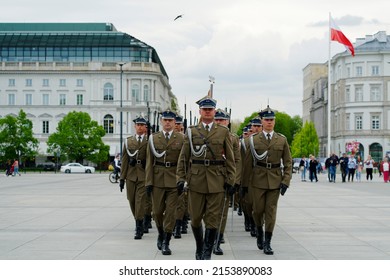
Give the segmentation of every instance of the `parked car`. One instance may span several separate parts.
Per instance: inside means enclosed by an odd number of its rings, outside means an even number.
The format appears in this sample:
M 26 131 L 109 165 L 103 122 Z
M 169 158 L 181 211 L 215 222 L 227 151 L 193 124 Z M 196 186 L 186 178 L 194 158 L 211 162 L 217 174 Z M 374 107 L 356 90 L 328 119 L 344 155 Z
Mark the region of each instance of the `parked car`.
M 300 162 L 294 162 L 293 167 L 293 173 L 295 173 L 299 172 L 299 166 Z
M 88 166 L 84 166 L 78 163 L 68 163 L 68 164 L 61 166 L 61 167 L 60 171 L 66 173 L 94 173 L 96 168 Z
M 38 168 L 42 168 L 43 171 L 54 171 L 55 169 L 55 164 L 51 162 L 44 162 L 46 163 L 38 164 L 37 166 Z

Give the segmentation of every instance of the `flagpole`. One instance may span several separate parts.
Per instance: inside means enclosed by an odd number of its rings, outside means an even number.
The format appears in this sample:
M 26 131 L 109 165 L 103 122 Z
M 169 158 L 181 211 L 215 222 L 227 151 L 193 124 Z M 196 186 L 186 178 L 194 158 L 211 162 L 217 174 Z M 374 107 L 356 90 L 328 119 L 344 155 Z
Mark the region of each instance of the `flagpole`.
M 329 20 L 328 33 L 329 31 L 328 38 L 329 43 L 328 52 L 328 128 L 327 153 L 326 157 L 330 156 L 331 150 L 331 29 L 330 24 L 331 18 L 331 14 L 329 11 Z

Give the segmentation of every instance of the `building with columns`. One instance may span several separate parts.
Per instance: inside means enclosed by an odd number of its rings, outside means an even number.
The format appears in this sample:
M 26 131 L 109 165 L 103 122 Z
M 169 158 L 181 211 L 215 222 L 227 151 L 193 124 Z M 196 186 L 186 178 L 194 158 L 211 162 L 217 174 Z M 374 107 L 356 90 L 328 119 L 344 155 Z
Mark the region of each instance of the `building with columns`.
M 151 124 L 156 124 L 158 112 L 171 107 L 172 101 L 177 104 L 176 98 L 172 92 L 168 76 L 158 55 L 154 48 L 128 34 L 119 31 L 110 23 L 0 23 L 0 117 L 11 115 L 16 116 L 22 108 L 32 122 L 34 135 L 40 142 L 39 155 L 48 157 L 46 142 L 50 134 L 56 131 L 57 124 L 70 111 L 81 111 L 89 113 L 91 118 L 103 126 L 106 132 L 103 141 L 110 146 L 110 155 L 112 156 L 120 151 L 121 118 L 119 114 L 122 110 L 122 132 L 124 140 L 129 134 L 134 134 L 134 123 L 131 121 L 139 115 L 149 116 Z
M 370 153 L 375 161 L 381 160 L 386 154 L 390 154 L 390 38 L 385 31 L 381 31 L 376 34 L 357 39 L 354 45 L 355 49 L 355 56 L 351 56 L 347 51 L 335 55 L 331 60 L 330 76 L 331 80 L 331 150 L 338 155 L 346 151 L 346 146 L 354 142 L 359 148 L 359 153 L 365 160 Z M 322 65 L 310 64 L 303 69 L 304 81 L 303 116 L 314 122 L 320 141 L 320 156 L 326 158 L 327 144 L 328 85 L 327 62 Z M 308 105 L 308 92 L 311 92 L 311 98 L 310 105 Z M 310 75 L 318 79 L 307 79 Z M 322 68 L 319 72 L 317 68 Z M 326 69 L 326 75 L 323 74 Z

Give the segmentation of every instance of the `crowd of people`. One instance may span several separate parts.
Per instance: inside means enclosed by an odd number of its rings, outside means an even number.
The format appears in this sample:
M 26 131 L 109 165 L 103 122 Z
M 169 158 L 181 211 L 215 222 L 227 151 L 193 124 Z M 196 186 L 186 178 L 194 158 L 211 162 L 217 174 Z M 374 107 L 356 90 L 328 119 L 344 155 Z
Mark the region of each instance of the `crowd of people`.
M 339 157 L 333 152 L 325 161 L 324 169 L 327 170 L 328 180 L 330 182 L 336 183 L 337 167 L 339 171 L 342 183 L 355 181 L 360 182 L 362 181 L 362 173 L 365 169 L 366 179 L 368 181 L 372 181 L 374 169 L 376 165 L 380 178 L 383 176 L 384 183 L 389 183 L 389 172 L 390 168 L 389 157 L 385 156 L 378 164 L 372 159 L 371 155 L 368 155 L 366 160 L 362 160 L 359 155 L 348 155 L 344 153 Z M 300 160 L 298 172 L 300 173 L 301 181 L 306 182 L 306 174 L 309 173 L 309 180 L 312 181 L 318 182 L 317 172 L 323 172 L 323 168 L 319 160 L 312 155 L 310 155 L 308 160 L 304 155 Z
M 224 234 L 229 206 L 237 208 L 237 215 L 244 215 L 244 230 L 250 232 L 249 236 L 256 237 L 255 246 L 267 255 L 274 255 L 271 243 L 276 222 L 277 204 L 280 195 L 284 195 L 289 187 L 292 173 L 292 160 L 286 137 L 274 131 L 275 121 L 275 113 L 269 106 L 260 112 L 245 129 L 241 139 L 229 130 L 230 115 L 222 109 L 216 109 L 216 101 L 209 95 L 198 101 L 200 118 L 198 124 L 186 128 L 183 124 L 183 118 L 174 112 L 167 110 L 161 113 L 161 130 L 148 135 L 147 120 L 141 116 L 134 119 L 136 133 L 125 139 L 121 161 L 121 173 L 119 182 L 120 192 L 125 191 L 136 224 L 134 239 L 139 240 L 152 228 L 152 217 L 157 229 L 157 247 L 163 255 L 172 255 L 170 246 L 171 238 L 180 239 L 182 234 L 186 234 L 189 221 L 195 243 L 195 260 L 210 260 L 212 254 L 223 255 Z

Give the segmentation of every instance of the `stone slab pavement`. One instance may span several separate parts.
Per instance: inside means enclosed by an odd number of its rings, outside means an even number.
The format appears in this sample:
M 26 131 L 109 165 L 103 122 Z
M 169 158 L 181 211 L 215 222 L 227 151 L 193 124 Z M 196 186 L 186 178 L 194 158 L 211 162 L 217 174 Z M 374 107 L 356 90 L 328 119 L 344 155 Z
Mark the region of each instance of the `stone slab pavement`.
M 156 246 L 157 232 L 155 226 L 140 240 L 133 240 L 135 226 L 125 194 L 120 192 L 118 184 L 111 184 L 108 179 L 108 173 L 80 174 L 45 173 L 39 174 L 28 173 L 15 177 L 0 176 L 0 260 L 194 260 L 195 243 L 191 231 L 180 239 L 171 239 L 172 256 L 163 256 Z M 390 260 L 390 184 L 386 184 L 376 173 L 372 181 L 341 183 L 339 173 L 337 183 L 329 183 L 325 174 L 319 174 L 319 183 L 301 182 L 298 174 L 294 174 L 291 185 L 285 196 L 280 198 L 279 203 L 277 224 L 272 242 L 272 246 L 275 252 L 274 256 L 267 256 L 256 248 L 256 239 L 244 231 L 244 218 L 235 212 L 230 211 L 225 236 L 226 243 L 221 245 L 225 255 L 213 256 L 213 260 Z

